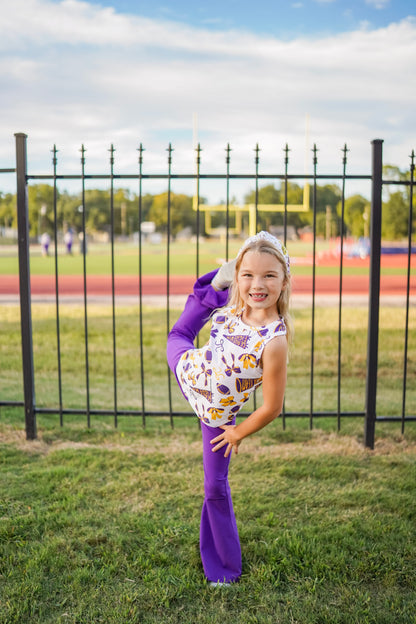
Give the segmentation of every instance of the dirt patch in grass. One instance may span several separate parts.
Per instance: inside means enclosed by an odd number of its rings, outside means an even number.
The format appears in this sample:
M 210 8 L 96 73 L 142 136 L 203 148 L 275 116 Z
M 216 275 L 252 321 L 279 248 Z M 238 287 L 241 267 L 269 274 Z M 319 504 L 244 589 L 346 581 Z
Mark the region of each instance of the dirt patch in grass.
M 310 433 L 310 437 L 307 441 L 286 443 L 271 444 L 263 445 L 253 438 L 244 442 L 244 448 L 255 454 L 284 457 L 329 455 L 352 456 L 393 455 L 405 453 L 412 454 L 416 454 L 416 443 L 405 439 L 404 437 L 388 438 L 383 438 L 376 440 L 374 450 L 366 448 L 361 440 L 354 436 L 343 435 L 335 433 L 329 433 L 318 430 L 315 430 Z
M 145 437 L 133 442 L 129 442 L 127 435 L 124 442 L 101 441 L 99 442 L 85 442 L 56 439 L 51 441 L 39 432 L 37 439 L 30 441 L 26 440 L 25 431 L 12 429 L 8 430 L 6 429 L 0 432 L 0 444 L 9 444 L 26 453 L 46 455 L 55 452 L 68 449 L 80 450 L 87 449 L 98 449 L 110 451 L 120 451 L 140 455 L 156 453 L 175 454 L 184 452 L 184 446 L 188 450 L 201 451 L 201 445 L 199 441 L 190 442 L 181 434 L 175 435 L 171 435 L 165 439 L 157 439 Z
M 273 442 L 264 434 L 245 439 L 240 448 L 239 457 L 246 453 L 252 455 L 287 458 L 297 456 L 339 455 L 344 456 L 370 456 L 375 455 L 384 456 L 401 454 L 416 455 L 416 442 L 399 435 L 388 437 L 381 437 L 376 440 L 374 450 L 367 449 L 357 436 L 325 432 L 317 429 L 309 432 L 307 440 L 285 442 L 284 440 Z M 184 452 L 194 454 L 202 453 L 201 440 L 190 440 L 188 435 L 182 431 L 171 432 L 166 437 L 160 436 L 146 436 L 130 441 L 128 435 L 122 440 L 113 441 L 109 440 L 87 442 L 66 440 L 57 438 L 51 441 L 40 432 L 37 439 L 32 441 L 26 440 L 25 432 L 6 426 L 0 433 L 0 444 L 11 445 L 26 453 L 45 455 L 67 449 L 81 450 L 86 449 L 99 449 L 109 451 L 118 451 L 140 455 L 158 453 L 173 455 Z

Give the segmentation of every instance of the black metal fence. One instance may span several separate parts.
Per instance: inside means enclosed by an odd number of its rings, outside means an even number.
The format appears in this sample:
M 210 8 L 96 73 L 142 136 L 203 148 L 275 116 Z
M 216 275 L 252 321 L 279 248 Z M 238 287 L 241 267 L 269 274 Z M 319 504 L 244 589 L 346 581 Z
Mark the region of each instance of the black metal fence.
M 351 175 L 347 173 L 347 146 L 343 150 L 342 170 L 337 174 L 325 174 L 318 172 L 317 148 L 313 149 L 313 174 L 289 174 L 287 146 L 285 152 L 285 165 L 283 173 L 259 173 L 259 148 L 255 150 L 255 171 L 248 174 L 230 174 L 230 147 L 226 151 L 226 172 L 222 174 L 205 174 L 200 171 L 201 149 L 197 147 L 195 172 L 190 174 L 172 174 L 172 147 L 168 148 L 167 171 L 162 174 L 148 174 L 143 171 L 143 149 L 140 144 L 137 172 L 130 174 L 115 174 L 114 169 L 114 149 L 110 149 L 110 171 L 105 174 L 93 175 L 85 173 L 85 149 L 81 147 L 81 169 L 79 174 L 64 175 L 57 172 L 57 150 L 53 150 L 53 172 L 45 175 L 35 175 L 27 171 L 27 135 L 16 133 L 16 169 L 0 169 L 0 173 L 16 172 L 22 360 L 24 401 L 9 401 L 0 399 L 0 405 L 24 406 L 27 439 L 35 439 L 37 434 L 36 414 L 59 414 L 62 425 L 64 415 L 85 414 L 89 427 L 91 415 L 113 415 L 115 427 L 119 416 L 140 416 L 144 425 L 147 416 L 169 416 L 172 423 L 175 416 L 189 416 L 189 412 L 175 411 L 173 407 L 170 374 L 167 370 L 168 410 L 157 411 L 146 408 L 144 391 L 146 383 L 143 364 L 144 359 L 142 237 L 140 232 L 137 240 L 140 353 L 140 371 L 141 405 L 139 409 L 123 409 L 118 406 L 116 319 L 114 204 L 114 183 L 120 180 L 133 181 L 138 191 L 137 211 L 139 224 L 143 222 L 142 205 L 142 185 L 144 181 L 162 180 L 167 188 L 166 306 L 166 331 L 171 327 L 171 251 L 170 240 L 172 184 L 174 180 L 192 180 L 196 187 L 195 200 L 196 237 L 195 258 L 195 273 L 199 275 L 200 237 L 201 223 L 200 182 L 204 180 L 223 180 L 226 186 L 225 211 L 226 215 L 225 254 L 228 259 L 230 232 L 230 180 L 250 180 L 255 186 L 255 217 L 257 223 L 259 186 L 262 181 L 279 180 L 284 193 L 283 225 L 285 243 L 287 238 L 288 184 L 294 180 L 307 180 L 311 187 L 311 208 L 313 215 L 312 285 L 310 302 L 311 310 L 309 409 L 304 411 L 283 411 L 283 427 L 287 418 L 307 417 L 312 428 L 315 418 L 329 416 L 337 418 L 339 428 L 342 417 L 361 417 L 364 421 L 364 437 L 366 447 L 374 448 L 376 421 L 397 421 L 404 432 L 405 422 L 416 421 L 416 415 L 409 414 L 406 405 L 408 392 L 409 334 L 409 315 L 411 300 L 411 270 L 414 170 L 414 152 L 410 157 L 410 178 L 404 181 L 383 180 L 382 139 L 372 141 L 372 171 L 367 175 Z M 367 342 L 367 361 L 365 395 L 365 407 L 363 411 L 341 411 L 341 360 L 343 296 L 343 275 L 344 237 L 340 239 L 338 309 L 337 406 L 334 411 L 318 412 L 314 404 L 316 291 L 316 222 L 317 184 L 323 180 L 339 183 L 341 190 L 341 232 L 344 232 L 345 185 L 352 180 L 367 180 L 371 187 L 370 241 L 370 261 Z M 113 405 L 108 409 L 93 409 L 90 402 L 89 359 L 89 328 L 86 243 L 83 247 L 83 306 L 86 407 L 71 410 L 65 407 L 62 393 L 60 308 L 57 215 L 58 182 L 62 180 L 78 180 L 81 186 L 82 203 L 84 207 L 86 181 L 99 179 L 108 181 L 110 189 L 110 220 L 113 383 Z M 406 185 L 409 189 L 407 262 L 401 411 L 396 414 L 387 416 L 377 414 L 377 393 L 379 332 L 382 194 L 383 187 L 391 184 Z M 55 286 L 58 404 L 40 407 L 35 404 L 35 372 L 33 352 L 32 306 L 30 270 L 28 183 L 37 180 L 51 180 L 54 191 L 54 212 Z M 82 238 L 86 241 L 86 222 L 84 209 L 82 219 Z

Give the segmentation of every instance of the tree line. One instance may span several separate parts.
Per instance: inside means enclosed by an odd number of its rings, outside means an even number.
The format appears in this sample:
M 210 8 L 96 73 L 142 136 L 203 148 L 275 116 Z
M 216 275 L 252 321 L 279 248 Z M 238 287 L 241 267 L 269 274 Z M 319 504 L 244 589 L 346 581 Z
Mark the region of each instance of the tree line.
M 66 191 L 58 191 L 56 209 L 58 229 L 71 229 L 76 232 L 82 231 L 85 209 L 85 225 L 87 233 L 110 232 L 111 226 L 110 194 L 108 190 L 91 189 L 84 192 L 85 206 L 82 206 L 81 194 L 71 194 Z M 115 235 L 129 236 L 140 229 L 140 221 L 154 221 L 157 232 L 166 233 L 168 225 L 168 193 L 136 195 L 127 189 L 115 190 L 113 197 L 113 222 Z M 386 240 L 399 240 L 408 236 L 409 202 L 409 186 L 386 185 L 382 216 L 382 235 Z M 342 230 L 341 215 L 341 190 L 335 183 L 316 187 L 316 236 L 339 236 Z M 54 188 L 46 183 L 28 186 L 30 237 L 37 237 L 45 231 L 52 234 L 54 230 Z M 345 199 L 343 234 L 358 237 L 368 235 L 370 202 L 359 193 Z M 287 193 L 287 204 L 303 204 L 304 187 L 289 182 L 286 188 L 277 188 L 273 183 L 248 193 L 244 198 L 244 204 L 283 204 Z M 186 227 L 195 234 L 197 223 L 192 196 L 170 192 L 170 230 L 174 237 Z M 16 194 L 0 193 L 0 227 L 17 228 Z M 310 210 L 303 212 L 287 212 L 286 223 L 298 232 L 305 228 L 310 228 L 313 223 L 312 200 L 310 196 L 309 201 Z M 258 214 L 258 228 L 268 229 L 272 226 L 282 226 L 285 218 L 283 212 L 260 212 Z M 410 174 L 388 164 L 383 171 L 383 179 L 401 182 L 408 180 Z M 213 212 L 211 216 L 211 228 L 225 226 L 225 212 Z M 247 229 L 249 216 L 243 213 L 242 226 Z M 204 234 L 204 219 L 200 218 L 200 234 Z M 233 227 L 234 212 L 230 209 L 230 226 Z M 203 197 L 199 201 L 202 208 L 206 202 Z M 230 205 L 238 203 L 232 198 Z

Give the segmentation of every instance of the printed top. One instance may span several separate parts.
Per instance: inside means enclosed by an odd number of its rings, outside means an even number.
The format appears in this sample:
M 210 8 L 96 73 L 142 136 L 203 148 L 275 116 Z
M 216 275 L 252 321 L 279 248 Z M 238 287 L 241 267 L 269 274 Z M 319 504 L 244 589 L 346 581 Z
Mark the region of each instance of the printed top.
M 183 354 L 177 365 L 176 374 L 183 393 L 198 417 L 207 425 L 217 427 L 231 421 L 256 388 L 261 385 L 263 372 L 260 362 L 264 347 L 273 338 L 280 335 L 286 335 L 286 326 L 282 318 L 267 325 L 259 327 L 246 325 L 241 319 L 241 313 L 235 314 L 235 309 L 225 308 L 213 316 L 209 342 L 200 349 L 192 349 Z

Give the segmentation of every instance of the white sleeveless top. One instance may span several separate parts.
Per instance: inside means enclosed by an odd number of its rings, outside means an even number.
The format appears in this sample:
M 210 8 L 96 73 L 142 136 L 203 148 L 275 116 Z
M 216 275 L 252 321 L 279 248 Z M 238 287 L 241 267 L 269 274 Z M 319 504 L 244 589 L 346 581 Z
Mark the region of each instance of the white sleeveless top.
M 261 327 L 247 326 L 241 319 L 242 313 L 236 314 L 234 309 L 226 308 L 213 315 L 209 342 L 200 349 L 192 349 L 183 354 L 177 365 L 176 374 L 183 393 L 198 417 L 208 426 L 217 427 L 232 421 L 237 413 L 249 398 L 251 393 L 262 384 L 262 368 L 260 362 L 264 347 L 273 338 L 280 335 L 286 335 L 286 327 L 283 318 Z

